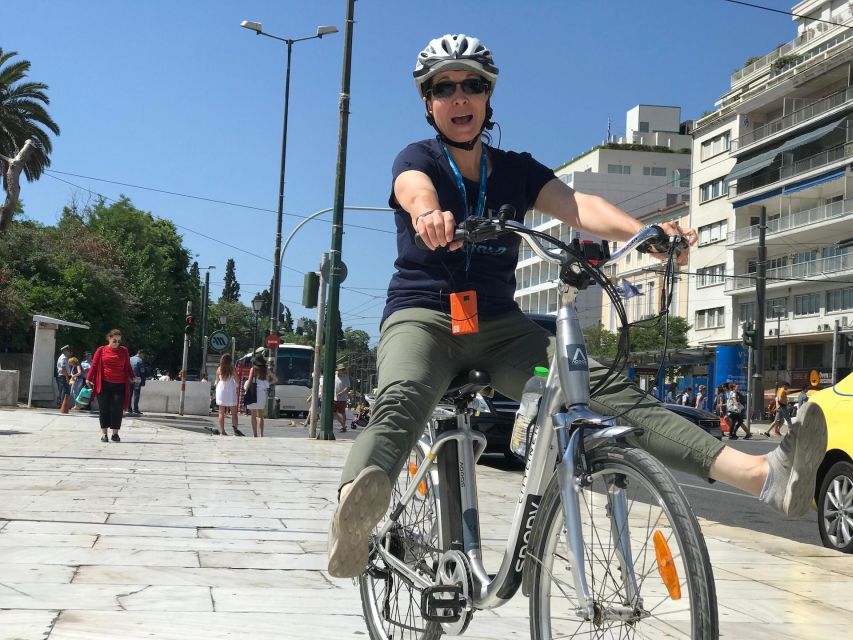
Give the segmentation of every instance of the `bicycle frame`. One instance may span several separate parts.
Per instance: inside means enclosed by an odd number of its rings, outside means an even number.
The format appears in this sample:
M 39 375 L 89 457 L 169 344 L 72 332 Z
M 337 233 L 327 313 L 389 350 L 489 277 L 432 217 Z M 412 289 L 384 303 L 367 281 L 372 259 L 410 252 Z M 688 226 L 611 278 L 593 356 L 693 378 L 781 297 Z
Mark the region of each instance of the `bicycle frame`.
M 473 608 L 490 609 L 503 605 L 516 593 L 522 582 L 528 547 L 542 497 L 556 467 L 559 479 L 569 543 L 567 553 L 579 606 L 576 613 L 589 621 L 594 613 L 584 568 L 579 494 L 585 483 L 583 476 L 587 470 L 585 451 L 635 432 L 635 427 L 615 426 L 613 419 L 590 410 L 588 355 L 575 304 L 578 288 L 560 283 L 561 303 L 556 322 L 556 346 L 537 418 L 508 540 L 498 572 L 491 577 L 483 566 L 474 465 L 485 447 L 485 436 L 471 429 L 468 412 L 457 412 L 457 428 L 434 435 L 429 428 L 418 444 L 424 457 L 395 510 L 379 531 L 377 538 L 382 540 L 414 495 L 421 481 L 430 473 L 438 513 L 440 549 L 461 548 L 470 562 L 474 583 Z M 633 599 L 637 586 L 630 547 L 625 496 L 619 486 L 610 486 L 607 493 L 612 513 L 611 525 L 616 551 L 625 579 L 628 596 Z M 384 549 L 383 545 L 376 545 L 383 560 L 420 588 L 430 587 L 430 583 Z M 566 263 L 565 252 L 545 249 L 533 238 L 522 236 L 536 253 L 549 262 Z M 642 232 L 609 259 L 613 262 L 651 236 Z M 441 486 L 441 471 L 459 482 L 455 487 Z M 455 443 L 455 451 L 440 455 L 451 442 Z M 456 533 L 461 530 L 462 540 L 455 539 L 454 524 Z M 448 459 L 457 469 L 448 469 Z

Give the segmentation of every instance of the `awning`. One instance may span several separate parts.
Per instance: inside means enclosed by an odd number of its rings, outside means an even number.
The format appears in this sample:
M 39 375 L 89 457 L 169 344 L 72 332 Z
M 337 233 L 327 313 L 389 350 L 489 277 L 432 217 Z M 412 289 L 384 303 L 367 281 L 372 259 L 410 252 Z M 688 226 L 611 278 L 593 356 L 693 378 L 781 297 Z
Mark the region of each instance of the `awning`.
M 811 187 L 816 186 L 837 180 L 845 176 L 846 168 L 842 168 L 823 175 L 814 177 L 808 180 L 786 186 L 783 191 L 784 194 L 791 194 Z
M 769 166 L 779 154 L 784 153 L 819 139 L 830 133 L 848 118 L 844 117 L 811 131 L 789 139 L 779 146 L 753 157 L 738 162 L 728 176 L 729 181 L 749 175 Z
M 760 201 L 779 196 L 783 192 L 782 188 L 777 188 L 768 192 L 757 195 L 737 202 L 733 202 L 732 205 L 735 209 L 750 205 Z

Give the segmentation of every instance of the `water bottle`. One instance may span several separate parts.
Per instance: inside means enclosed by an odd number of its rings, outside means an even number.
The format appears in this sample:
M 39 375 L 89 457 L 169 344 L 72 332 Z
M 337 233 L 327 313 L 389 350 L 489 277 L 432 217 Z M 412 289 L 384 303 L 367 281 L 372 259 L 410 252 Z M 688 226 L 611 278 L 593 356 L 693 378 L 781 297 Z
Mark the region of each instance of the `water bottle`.
M 526 457 L 528 436 L 534 425 L 537 415 L 539 401 L 543 394 L 546 386 L 546 381 L 549 371 L 547 367 L 535 367 L 533 376 L 527 382 L 523 390 L 521 401 L 515 419 L 510 445 L 511 452 L 522 458 Z

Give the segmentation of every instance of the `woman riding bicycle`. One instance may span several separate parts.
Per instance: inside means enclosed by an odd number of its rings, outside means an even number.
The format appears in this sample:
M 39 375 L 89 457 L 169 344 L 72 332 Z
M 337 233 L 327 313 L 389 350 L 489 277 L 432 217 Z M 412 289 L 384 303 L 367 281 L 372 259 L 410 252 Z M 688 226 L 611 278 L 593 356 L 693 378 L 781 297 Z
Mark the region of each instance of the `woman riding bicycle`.
M 547 366 L 555 345 L 554 338 L 523 315 L 513 299 L 520 238 L 512 233 L 473 246 L 452 240 L 456 225 L 469 216 L 494 216 L 500 205 L 513 204 L 519 223 L 531 207 L 570 226 L 609 240 L 626 241 L 644 227 L 640 222 L 599 197 L 576 192 L 555 177 L 554 172 L 527 154 L 501 150 L 488 145 L 492 114 L 490 100 L 499 73 L 490 52 L 477 38 L 459 34 L 433 39 L 419 55 L 413 76 L 429 122 L 439 135 L 407 146 L 393 162 L 391 206 L 395 208 L 398 253 L 383 316 L 378 354 L 378 391 L 369 426 L 354 443 L 343 470 L 338 507 L 331 523 L 328 570 L 335 577 L 356 577 L 365 571 L 370 533 L 388 509 L 392 484 L 451 380 L 459 373 L 474 368 L 487 370 L 496 390 L 517 400 L 535 366 Z M 751 456 L 729 448 L 621 378 L 594 396 L 591 409 L 609 416 L 627 412 L 625 421 L 644 429 L 643 435 L 629 439 L 671 468 L 731 484 L 756 496 L 786 515 L 800 515 L 808 509 L 814 490 L 814 470 L 826 447 L 825 421 L 818 405 L 807 405 L 800 423 L 769 456 Z M 476 317 L 477 332 L 451 333 L 451 318 Z M 673 222 L 659 225 L 668 236 L 681 235 L 694 245 L 697 235 Z M 609 370 L 590 359 L 590 381 L 593 386 Z M 419 234 L 429 250 L 416 248 L 414 234 Z

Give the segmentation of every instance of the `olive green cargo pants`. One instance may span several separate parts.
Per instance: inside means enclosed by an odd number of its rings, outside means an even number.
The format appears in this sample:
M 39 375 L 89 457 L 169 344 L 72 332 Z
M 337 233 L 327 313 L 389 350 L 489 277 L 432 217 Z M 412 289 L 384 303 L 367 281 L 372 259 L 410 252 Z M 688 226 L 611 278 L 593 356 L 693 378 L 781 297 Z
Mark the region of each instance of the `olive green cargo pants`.
M 455 376 L 474 368 L 489 371 L 494 389 L 511 398 L 519 400 L 524 386 L 536 366 L 548 366 L 556 345 L 556 339 L 518 311 L 480 322 L 479 333 L 460 336 L 451 335 L 449 314 L 432 310 L 413 308 L 396 311 L 383 323 L 378 351 L 378 391 L 368 426 L 356 439 L 344 467 L 341 486 L 350 482 L 367 466 L 375 465 L 385 470 L 393 482 L 401 470 L 409 452 L 422 434 L 434 408 Z M 638 402 L 624 417 L 625 422 L 644 429 L 643 435 L 632 439 L 633 444 L 651 453 L 668 467 L 707 479 L 711 464 L 724 445 L 695 425 L 661 406 L 621 376 L 591 400 L 591 409 L 605 415 L 616 415 Z M 607 368 L 590 359 L 590 378 L 592 386 L 607 372 Z

